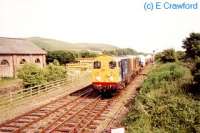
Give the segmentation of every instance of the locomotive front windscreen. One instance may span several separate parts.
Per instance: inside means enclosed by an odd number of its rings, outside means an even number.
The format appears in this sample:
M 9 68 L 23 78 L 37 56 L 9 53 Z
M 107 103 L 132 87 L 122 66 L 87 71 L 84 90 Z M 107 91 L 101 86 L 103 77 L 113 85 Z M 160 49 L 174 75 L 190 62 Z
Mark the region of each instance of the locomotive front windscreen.
M 100 69 L 101 67 L 101 62 L 99 61 L 95 61 L 94 64 L 93 68 L 96 69 Z
M 110 69 L 114 69 L 116 66 L 116 61 L 110 61 L 109 63 L 109 67 Z

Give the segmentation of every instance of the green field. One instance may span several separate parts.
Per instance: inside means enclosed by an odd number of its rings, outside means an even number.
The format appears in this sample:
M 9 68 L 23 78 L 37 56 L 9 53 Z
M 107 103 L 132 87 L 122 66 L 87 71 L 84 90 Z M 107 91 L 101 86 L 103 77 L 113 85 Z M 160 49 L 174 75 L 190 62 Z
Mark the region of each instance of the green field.
M 165 64 L 160 64 L 156 65 L 154 69 L 148 74 L 148 78 L 145 80 L 143 85 L 140 89 L 139 93 L 135 100 L 131 103 L 130 107 L 130 111 L 124 120 L 123 123 L 126 128 L 127 132 L 139 132 L 143 133 L 150 132 L 155 133 L 153 132 L 160 133 L 169 132 L 176 133 L 181 132 L 185 133 L 196 132 L 200 132 L 200 100 L 199 96 L 194 96 L 190 91 L 187 86 L 191 84 L 192 77 L 189 69 L 180 64 L 176 63 L 169 63 Z M 195 89 L 194 87 L 190 89 Z

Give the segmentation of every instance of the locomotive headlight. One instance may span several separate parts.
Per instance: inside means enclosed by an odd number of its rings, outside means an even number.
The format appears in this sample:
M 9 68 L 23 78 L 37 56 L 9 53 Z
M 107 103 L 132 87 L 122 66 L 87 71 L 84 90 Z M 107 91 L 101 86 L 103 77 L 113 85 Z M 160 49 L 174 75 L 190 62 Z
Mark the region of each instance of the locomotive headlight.
M 97 81 L 101 81 L 101 77 L 99 76 L 97 76 L 96 79 Z
M 111 75 L 109 78 L 110 81 L 113 81 L 113 77 Z

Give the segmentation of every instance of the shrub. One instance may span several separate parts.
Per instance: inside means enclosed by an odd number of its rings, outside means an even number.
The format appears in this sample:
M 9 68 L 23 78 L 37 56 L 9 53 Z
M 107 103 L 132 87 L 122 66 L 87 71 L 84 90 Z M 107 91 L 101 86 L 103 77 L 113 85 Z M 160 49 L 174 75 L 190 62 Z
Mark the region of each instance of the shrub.
M 160 87 L 161 86 L 166 86 L 166 81 L 172 82 L 172 81 L 181 79 L 184 75 L 185 70 L 180 66 L 176 64 L 172 63 L 168 63 L 168 64 L 163 65 L 158 68 L 157 68 L 150 73 L 147 80 L 146 79 L 143 85 L 143 89 L 141 91 L 142 94 L 144 90 L 144 94 L 145 93 L 149 91 L 152 91 L 149 89 L 155 89 Z
M 178 59 L 176 57 L 176 53 L 174 49 L 167 49 L 162 52 L 157 54 L 156 53 L 155 59 L 164 63 L 170 62 L 174 62 Z
M 186 55 L 184 51 L 177 51 L 176 54 L 177 59 L 180 61 L 184 61 L 185 59 L 185 55 Z
M 45 83 L 47 80 L 45 76 L 45 72 L 40 68 L 34 64 L 24 64 L 22 68 L 18 70 L 18 75 L 17 73 L 18 78 L 23 79 L 24 86 L 27 87 L 28 87 L 41 84 Z
M 58 80 L 66 77 L 66 71 L 64 67 L 59 65 L 60 64 L 56 61 L 53 62 L 55 63 L 50 63 L 45 69 L 47 80 L 48 81 Z
M 22 68 L 18 70 L 18 78 L 22 79 L 24 83 L 24 86 L 27 87 L 33 86 L 45 83 L 51 81 L 58 80 L 66 77 L 66 71 L 64 67 L 59 65 L 58 61 L 54 61 L 54 62 L 49 64 L 47 67 L 43 68 L 41 68 L 37 66 L 34 64 L 25 64 Z

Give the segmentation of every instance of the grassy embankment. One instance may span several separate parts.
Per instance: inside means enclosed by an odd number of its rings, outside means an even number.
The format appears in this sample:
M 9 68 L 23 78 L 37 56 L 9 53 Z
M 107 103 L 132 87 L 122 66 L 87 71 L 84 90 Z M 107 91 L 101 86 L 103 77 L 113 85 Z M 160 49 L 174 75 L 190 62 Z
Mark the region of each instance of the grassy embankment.
M 130 111 L 124 120 L 123 123 L 127 129 L 125 129 L 129 132 L 159 132 L 200 132 L 200 99 L 193 97 L 193 95 L 188 92 L 186 88 L 187 84 L 191 83 L 192 78 L 189 69 L 179 64 L 175 63 L 170 63 L 168 64 L 159 64 L 148 74 L 148 78 L 145 80 L 143 85 L 140 90 L 138 95 L 135 100 L 131 104 Z
M 3 78 L 1 79 L 0 80 L 0 88 L 4 86 L 5 86 L 18 83 L 20 80 L 19 79 L 9 78 Z

